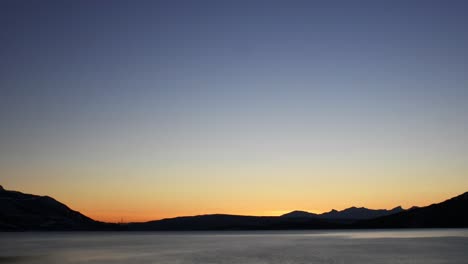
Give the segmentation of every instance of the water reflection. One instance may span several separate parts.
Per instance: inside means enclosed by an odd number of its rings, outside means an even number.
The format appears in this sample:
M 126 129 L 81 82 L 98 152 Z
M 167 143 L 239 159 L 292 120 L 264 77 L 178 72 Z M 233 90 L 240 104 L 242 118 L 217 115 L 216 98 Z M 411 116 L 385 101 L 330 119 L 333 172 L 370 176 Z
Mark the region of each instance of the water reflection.
M 291 264 L 308 263 L 409 263 L 413 264 L 424 263 L 467 263 L 468 229 L 452 229 L 448 230 L 411 230 L 345 231 L 311 232 L 307 231 L 285 232 L 229 232 L 161 233 L 155 232 L 113 233 L 109 232 L 81 233 L 0 233 L 0 263 L 18 263 L 27 264 L 46 263 L 59 264 L 132 263 L 184 264 L 205 263 L 224 263 L 228 264 L 241 263 L 287 263 Z

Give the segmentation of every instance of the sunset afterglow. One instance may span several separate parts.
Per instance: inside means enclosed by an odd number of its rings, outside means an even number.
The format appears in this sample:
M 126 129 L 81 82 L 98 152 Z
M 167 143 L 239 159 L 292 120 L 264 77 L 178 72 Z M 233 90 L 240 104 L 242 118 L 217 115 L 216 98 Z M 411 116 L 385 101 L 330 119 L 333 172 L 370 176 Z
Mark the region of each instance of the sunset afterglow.
M 0 88 L 0 184 L 7 189 L 50 196 L 94 219 L 111 222 L 136 222 L 179 216 L 217 213 L 251 215 L 279 215 L 296 209 L 319 213 L 353 206 L 382 209 L 428 205 L 464 193 L 468 186 L 468 17 L 456 0 L 450 5 L 412 1 L 365 1 L 358 7 L 350 1 L 336 6 L 324 1 L 298 1 L 290 5 L 285 1 L 224 1 L 142 1 L 134 5 L 126 1 L 66 1 L 49 4 L 36 1 L 29 5 L 11 4 L 8 12 L 1 11 Z

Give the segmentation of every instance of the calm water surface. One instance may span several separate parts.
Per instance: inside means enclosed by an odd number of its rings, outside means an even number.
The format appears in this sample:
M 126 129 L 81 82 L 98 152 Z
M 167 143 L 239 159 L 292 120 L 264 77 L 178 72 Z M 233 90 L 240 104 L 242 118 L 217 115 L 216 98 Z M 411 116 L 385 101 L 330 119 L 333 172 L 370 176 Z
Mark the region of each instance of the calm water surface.
M 155 232 L 122 232 L 118 233 L 106 232 L 44 233 L 0 233 L 0 263 L 58 263 L 62 264 L 77 263 L 126 263 L 130 264 L 147 263 L 168 264 L 219 263 L 232 264 L 236 263 L 251 264 L 282 263 L 287 264 L 324 263 L 349 263 L 370 264 L 389 263 L 396 264 L 401 263 L 422 264 L 441 263 L 468 264 L 468 229 L 432 230 L 352 231 L 313 231 L 251 232 L 197 232 L 189 233 L 181 232 L 175 233 Z

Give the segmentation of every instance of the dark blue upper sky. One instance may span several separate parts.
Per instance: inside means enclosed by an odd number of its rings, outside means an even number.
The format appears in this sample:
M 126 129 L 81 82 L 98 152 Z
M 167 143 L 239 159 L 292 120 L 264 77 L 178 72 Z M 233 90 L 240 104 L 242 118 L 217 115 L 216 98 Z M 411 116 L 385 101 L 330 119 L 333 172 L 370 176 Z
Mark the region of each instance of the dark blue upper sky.
M 49 167 L 58 162 L 67 168 L 98 167 L 103 171 L 117 163 L 127 168 L 148 167 L 156 181 L 167 179 L 152 166 L 160 164 L 175 166 L 207 166 L 215 161 L 233 167 L 246 167 L 244 174 L 248 176 L 250 167 L 296 162 L 303 171 L 311 164 L 324 164 L 373 163 L 394 168 L 443 166 L 456 171 L 453 182 L 466 174 L 468 114 L 468 5 L 465 1 L 0 1 L 0 149 L 0 165 L 17 179 L 31 179 L 16 169 L 28 163 L 31 171 L 39 169 L 47 176 Z M 364 166 L 362 177 L 375 173 Z M 400 178 L 391 178 L 387 181 L 401 182 Z M 415 161 L 415 165 L 405 164 L 407 160 Z
M 0 64 L 2 93 L 1 114 L 8 122 L 2 122 L 3 130 L 15 129 L 16 124 L 32 128 L 47 127 L 48 122 L 72 122 L 83 119 L 120 119 L 135 112 L 138 116 L 153 118 L 158 115 L 180 117 L 182 123 L 196 116 L 204 116 L 211 120 L 218 115 L 231 117 L 258 116 L 283 114 L 289 119 L 300 114 L 332 118 L 350 114 L 351 118 L 394 115 L 399 119 L 421 110 L 421 115 L 455 114 L 456 109 L 466 111 L 468 46 L 466 4 L 461 1 L 193 1 L 75 1 L 2 1 L 1 60 Z

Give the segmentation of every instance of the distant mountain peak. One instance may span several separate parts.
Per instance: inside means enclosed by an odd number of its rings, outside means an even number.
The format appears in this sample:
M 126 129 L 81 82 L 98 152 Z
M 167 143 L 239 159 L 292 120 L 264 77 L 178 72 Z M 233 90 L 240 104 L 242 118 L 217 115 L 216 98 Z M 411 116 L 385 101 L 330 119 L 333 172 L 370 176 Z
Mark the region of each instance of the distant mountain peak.
M 0 191 L 5 191 L 5 190 L 1 184 L 0 187 Z
M 331 219 L 339 219 L 343 220 L 347 219 L 352 220 L 360 220 L 371 219 L 384 216 L 395 214 L 406 211 L 410 211 L 415 209 L 419 209 L 421 207 L 414 206 L 405 210 L 401 205 L 400 205 L 390 209 L 371 209 L 364 207 L 351 206 L 351 207 L 341 210 L 332 209 L 328 212 L 326 212 L 319 214 L 312 213 L 305 211 L 300 210 L 296 210 L 286 214 L 285 214 L 280 217 L 301 218 L 308 218 Z M 448 200 L 468 200 L 468 192 L 466 192 Z
M 289 213 L 308 213 L 310 212 L 299 210 L 295 210 L 291 212 Z
M 305 211 L 300 210 L 297 210 L 281 215 L 281 217 L 298 218 L 305 218 L 314 217 L 318 216 L 316 214 Z
M 331 211 L 320 214 L 315 214 L 304 211 L 300 211 L 298 210 L 282 215 L 282 217 L 297 218 L 312 218 L 329 219 L 350 220 L 354 220 L 369 219 L 388 215 L 398 213 L 404 211 L 404 210 L 400 205 L 390 210 L 382 209 L 370 209 L 363 207 L 359 207 L 353 206 L 340 211 L 333 209 Z

